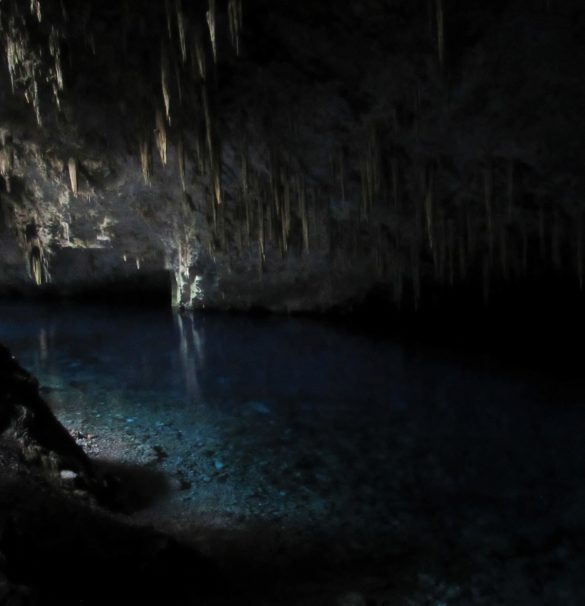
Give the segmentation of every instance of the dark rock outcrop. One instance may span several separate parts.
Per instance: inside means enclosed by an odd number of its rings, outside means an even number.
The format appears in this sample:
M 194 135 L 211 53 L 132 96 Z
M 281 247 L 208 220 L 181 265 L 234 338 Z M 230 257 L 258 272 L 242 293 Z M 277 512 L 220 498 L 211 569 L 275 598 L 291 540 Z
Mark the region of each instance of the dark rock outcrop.
M 35 378 L 23 369 L 5 347 L 0 344 L 0 433 L 7 432 L 17 443 L 27 462 L 40 465 L 43 469 L 58 478 L 63 477 L 69 478 L 68 472 L 79 476 L 80 481 L 87 485 L 92 485 L 96 480 L 95 472 L 88 457 L 57 419 L 39 393 L 39 385 Z
M 19 365 L 6 348 L 0 345 L 0 429 L 4 434 L 0 443 L 0 604 L 19 606 L 34 604 L 103 604 L 106 600 L 115 603 L 156 603 L 183 604 L 200 597 L 202 592 L 213 583 L 213 571 L 208 562 L 195 551 L 151 529 L 132 526 L 123 518 L 99 507 L 98 503 L 118 506 L 111 486 L 100 477 L 90 460 L 54 416 L 39 394 L 38 382 Z M 89 495 L 97 498 L 78 498 Z

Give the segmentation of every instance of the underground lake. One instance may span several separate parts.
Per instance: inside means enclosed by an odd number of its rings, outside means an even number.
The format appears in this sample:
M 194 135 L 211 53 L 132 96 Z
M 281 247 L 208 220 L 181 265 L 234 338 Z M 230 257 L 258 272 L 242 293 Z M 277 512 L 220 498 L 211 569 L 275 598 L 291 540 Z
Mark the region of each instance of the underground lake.
M 548 604 L 576 604 L 585 594 L 579 575 L 585 560 L 583 548 L 585 454 L 582 445 L 585 409 L 572 392 L 546 388 L 533 376 L 499 370 L 483 358 L 441 355 L 431 348 L 363 333 L 313 319 L 219 314 L 181 314 L 157 309 L 17 302 L 0 304 L 0 341 L 8 345 L 24 367 L 39 379 L 40 391 L 59 420 L 96 463 L 123 480 L 130 510 L 118 515 L 131 525 L 152 527 L 189 545 L 230 575 L 241 575 L 239 591 L 256 596 L 248 603 L 427 604 L 532 604 L 537 593 Z M 248 582 L 261 571 L 271 579 L 260 584 Z M 276 603 L 272 591 L 285 592 Z

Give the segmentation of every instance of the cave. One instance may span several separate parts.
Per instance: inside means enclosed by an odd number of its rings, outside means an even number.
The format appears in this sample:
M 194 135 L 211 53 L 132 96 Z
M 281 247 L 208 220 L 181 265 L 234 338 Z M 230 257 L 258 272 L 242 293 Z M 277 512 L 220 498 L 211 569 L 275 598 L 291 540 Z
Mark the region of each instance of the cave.
M 584 284 L 585 272 L 585 4 L 571 0 L 0 0 L 0 606 L 127 604 L 297 606 L 580 606 L 585 603 L 585 475 Z

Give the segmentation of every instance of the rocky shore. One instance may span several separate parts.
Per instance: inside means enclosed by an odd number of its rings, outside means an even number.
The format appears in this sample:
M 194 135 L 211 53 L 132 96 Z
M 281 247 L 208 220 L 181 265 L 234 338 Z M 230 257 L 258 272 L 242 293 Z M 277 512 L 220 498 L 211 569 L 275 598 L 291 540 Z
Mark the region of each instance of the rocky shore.
M 130 505 L 121 501 L 115 478 L 99 472 L 75 441 L 53 415 L 41 396 L 37 381 L 19 366 L 8 350 L 0 346 L 0 414 L 2 434 L 0 441 L 0 604 L 15 606 L 30 604 L 102 604 L 106 601 L 113 603 L 182 603 L 200 593 L 203 578 L 210 579 L 210 567 L 197 553 L 149 528 L 133 526 L 128 519 L 111 511 Z

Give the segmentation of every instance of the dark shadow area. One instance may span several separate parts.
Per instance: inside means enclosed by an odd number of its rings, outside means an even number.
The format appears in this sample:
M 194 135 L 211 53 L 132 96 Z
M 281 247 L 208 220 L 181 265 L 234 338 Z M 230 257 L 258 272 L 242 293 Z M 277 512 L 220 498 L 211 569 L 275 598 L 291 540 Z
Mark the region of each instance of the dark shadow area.
M 89 507 L 85 504 L 32 480 L 3 475 L 0 485 L 0 519 L 1 525 L 0 548 L 7 561 L 6 574 L 12 583 L 31 588 L 41 604 L 167 603 L 177 604 L 204 594 L 217 583 L 214 570 L 207 560 L 193 550 L 150 529 L 134 527 L 123 520 Z
M 40 286 L 29 284 L 23 284 L 19 287 L 3 288 L 0 292 L 0 297 L 7 302 L 14 301 L 33 301 L 44 304 L 56 304 L 60 305 L 75 304 L 114 304 L 120 307 L 140 306 L 140 308 L 163 308 L 168 309 L 171 301 L 171 291 L 170 274 L 163 270 L 147 272 L 141 274 L 121 275 L 116 279 L 104 279 L 94 278 L 90 281 L 81 281 L 66 283 L 51 283 Z
M 224 529 L 196 525 L 187 532 L 209 553 L 205 558 L 189 547 L 152 530 L 128 524 L 124 519 L 87 507 L 83 503 L 28 480 L 4 478 L 0 484 L 0 519 L 3 531 L 0 537 L 0 548 L 8 563 L 5 571 L 11 582 L 31 588 L 41 604 L 101 604 L 106 603 L 185 604 L 328 604 L 356 589 L 370 595 L 368 603 L 376 604 L 379 596 L 404 594 L 416 586 L 416 571 L 425 566 L 454 579 L 468 571 L 462 553 L 456 557 L 448 544 L 439 550 L 429 544 L 384 536 L 366 549 L 355 547 L 361 538 L 350 535 L 321 536 L 317 528 L 284 529 L 267 522 L 250 523 L 244 530 Z
M 537 374 L 555 379 L 571 380 L 581 386 L 583 353 L 581 347 L 585 334 L 585 324 L 582 311 L 585 307 L 585 291 L 581 290 L 573 276 L 548 275 L 493 284 L 488 299 L 483 298 L 482 283 L 472 281 L 464 286 L 453 286 L 423 290 L 419 308 L 400 308 L 393 304 L 389 293 L 383 288 L 373 291 L 366 299 L 347 308 L 342 308 L 316 317 L 358 334 L 401 342 L 414 350 L 423 347 L 439 352 L 447 359 L 458 358 L 472 364 L 479 360 L 495 369 Z
M 131 519 L 91 507 L 78 498 L 54 489 L 31 469 L 11 473 L 10 453 L 0 450 L 0 460 L 4 471 L 0 486 L 0 550 L 6 559 L 5 575 L 14 583 L 32 588 L 42 604 L 93 604 L 113 603 L 243 605 L 267 606 L 272 605 L 365 604 L 377 606 L 411 600 L 418 604 L 437 604 L 450 595 L 452 603 L 464 604 L 478 592 L 501 604 L 515 594 L 518 604 L 530 604 L 546 591 L 546 604 L 581 604 L 585 598 L 585 588 L 580 581 L 585 554 L 585 528 L 578 517 L 567 516 L 571 499 L 563 487 L 552 482 L 535 490 L 529 479 L 520 479 L 518 491 L 490 493 L 490 484 L 458 482 L 455 462 L 449 472 L 455 483 L 428 476 L 405 486 L 387 506 L 389 518 L 399 521 L 394 530 L 372 533 L 340 528 L 330 533 L 315 525 L 292 526 L 269 520 L 251 520 L 226 526 L 195 516 L 180 529 L 178 540 L 133 523 Z M 141 486 L 143 498 L 149 495 L 145 480 L 152 477 L 151 472 L 112 463 L 101 468 L 124 474 L 119 479 Z M 150 499 L 161 495 L 152 484 Z M 383 492 L 375 498 L 389 498 Z M 421 467 L 425 458 L 421 448 Z
M 153 467 L 137 465 L 110 460 L 97 460 L 91 461 L 98 474 L 108 478 L 111 489 L 109 506 L 118 511 L 128 514 L 134 513 L 153 505 L 168 494 L 170 490 L 170 484 L 167 476 Z
M 0 486 L 0 550 L 7 562 L 4 572 L 12 583 L 30 588 L 39 604 L 100 604 L 107 603 L 184 604 L 306 604 L 329 603 L 337 596 L 363 583 L 363 578 L 377 577 L 375 590 L 394 588 L 405 591 L 422 559 L 429 561 L 438 556 L 422 545 L 382 536 L 366 550 L 356 546 L 360 538 L 349 535 L 324 536 L 317 528 L 281 528 L 279 524 L 267 522 L 249 523 L 245 529 L 218 528 L 198 520 L 182 532 L 192 545 L 200 545 L 207 554 L 204 558 L 193 547 L 155 531 L 132 523 L 131 519 L 88 506 L 83 500 L 53 488 L 32 470 L 20 470 L 17 475 L 4 468 Z M 135 482 L 137 470 L 133 468 L 131 482 Z M 107 470 L 121 470 L 113 463 Z M 156 497 L 154 488 L 149 497 Z M 2 449 L 0 459 L 7 453 Z M 148 492 L 143 485 L 143 496 Z

